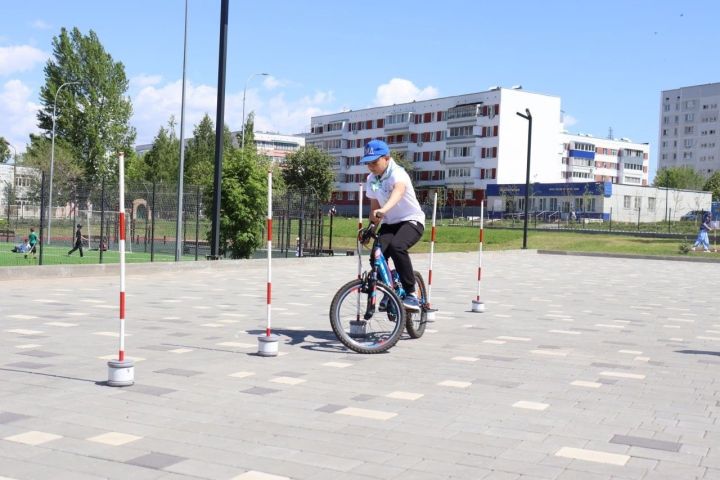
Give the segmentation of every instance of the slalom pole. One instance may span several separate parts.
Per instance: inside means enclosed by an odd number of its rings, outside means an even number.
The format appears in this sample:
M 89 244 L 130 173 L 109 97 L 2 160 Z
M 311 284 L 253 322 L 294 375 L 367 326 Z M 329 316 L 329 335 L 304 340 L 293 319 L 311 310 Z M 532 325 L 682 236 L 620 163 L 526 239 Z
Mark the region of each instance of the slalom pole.
M 480 285 L 482 273 L 482 256 L 483 252 L 484 230 L 484 199 L 481 202 L 481 214 L 479 238 L 479 252 L 478 257 L 477 282 L 477 290 L 476 299 L 473 300 L 471 307 L 473 312 L 484 312 L 485 308 L 484 303 L 480 301 Z
M 359 185 L 359 197 L 358 224 L 358 233 L 363 227 L 363 217 L 362 210 L 363 196 L 362 198 L 363 192 L 363 185 L 361 182 Z M 362 272 L 362 262 L 361 255 L 358 255 L 358 278 L 361 278 Z
M 126 229 L 125 212 L 124 208 L 125 202 L 124 177 L 124 154 L 120 151 L 118 160 L 119 172 L 119 207 L 118 211 L 119 239 L 120 281 L 119 312 L 119 344 L 118 361 L 108 361 L 109 377 L 107 384 L 111 386 L 129 386 L 134 384 L 134 364 L 132 360 L 125 360 L 125 265 L 125 249 Z
M 265 335 L 258 336 L 258 355 L 269 357 L 273 357 L 278 355 L 279 337 L 271 333 L 271 312 L 272 284 L 272 270 L 271 266 L 272 250 L 272 170 L 268 170 L 267 217 L 267 277 L 266 298 L 267 310 Z
M 427 296 L 426 301 L 428 309 L 432 308 L 431 303 L 432 276 L 433 266 L 434 246 L 436 238 L 436 220 L 437 198 L 437 193 L 435 191 L 433 201 L 432 221 L 429 265 L 427 291 Z M 435 310 L 429 310 L 427 314 L 427 320 L 435 320 Z

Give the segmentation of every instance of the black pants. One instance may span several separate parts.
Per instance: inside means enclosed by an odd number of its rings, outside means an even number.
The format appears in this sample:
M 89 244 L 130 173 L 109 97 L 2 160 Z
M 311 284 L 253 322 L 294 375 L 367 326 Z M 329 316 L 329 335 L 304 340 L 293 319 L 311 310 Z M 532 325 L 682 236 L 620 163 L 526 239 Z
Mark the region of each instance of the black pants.
M 391 258 L 398 273 L 403 287 L 408 294 L 415 292 L 415 283 L 413 266 L 407 250 L 419 241 L 423 234 L 424 228 L 422 224 L 412 221 L 406 221 L 395 224 L 382 224 L 379 233 L 379 237 L 383 252 L 386 258 Z
M 83 258 L 83 253 L 82 242 L 76 242 L 73 249 L 68 252 L 68 255 L 71 255 L 74 251 L 79 250 L 81 258 L 82 256 Z

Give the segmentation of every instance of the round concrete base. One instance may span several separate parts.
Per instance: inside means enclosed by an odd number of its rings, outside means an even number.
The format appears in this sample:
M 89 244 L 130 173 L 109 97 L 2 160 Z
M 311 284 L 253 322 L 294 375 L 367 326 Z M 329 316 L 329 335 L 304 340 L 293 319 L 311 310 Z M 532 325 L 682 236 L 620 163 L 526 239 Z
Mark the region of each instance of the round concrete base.
M 130 386 L 134 384 L 134 362 L 131 360 L 116 361 L 108 361 L 108 378 L 107 385 L 115 387 L 119 387 Z
M 471 306 L 472 312 L 481 313 L 485 311 L 485 306 L 483 302 L 475 300 L 473 300 Z
M 273 357 L 278 355 L 279 349 L 279 337 L 274 334 L 268 335 L 263 335 L 258 337 L 258 350 L 257 354 L 261 356 L 269 357 Z

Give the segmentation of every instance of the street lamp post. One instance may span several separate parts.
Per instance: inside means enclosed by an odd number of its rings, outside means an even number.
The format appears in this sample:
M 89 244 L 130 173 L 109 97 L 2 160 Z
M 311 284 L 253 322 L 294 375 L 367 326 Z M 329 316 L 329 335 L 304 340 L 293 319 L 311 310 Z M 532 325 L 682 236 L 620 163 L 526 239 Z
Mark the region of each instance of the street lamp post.
M 184 142 L 185 106 L 186 82 L 187 44 L 188 12 L 188 0 L 185 0 L 185 23 L 184 38 L 183 63 L 181 106 L 180 135 L 180 155 L 178 171 L 177 213 L 176 225 L 175 250 L 175 262 L 180 261 L 182 254 L 183 246 L 181 243 L 182 232 L 184 181 L 184 157 L 185 153 Z
M 258 76 L 268 76 L 268 73 L 252 73 L 248 78 L 245 83 L 245 87 L 243 92 L 242 113 L 242 134 L 241 147 L 241 151 L 244 151 L 245 129 L 246 131 L 245 122 L 245 103 L 247 86 L 249 82 L 253 77 Z
M 46 243 L 51 244 L 51 231 L 52 209 L 53 177 L 54 169 L 54 152 L 55 140 L 56 118 L 56 107 L 58 95 L 62 88 L 68 85 L 78 84 L 81 82 L 65 82 L 57 89 L 54 98 L 52 122 L 51 156 L 49 186 L 48 207 L 48 227 Z
M 528 108 L 525 109 L 526 115 L 516 111 L 517 115 L 527 120 L 528 120 L 528 129 L 527 152 L 526 175 L 525 190 L 524 213 L 523 243 L 522 249 L 527 249 L 528 212 L 529 192 L 531 150 L 532 130 L 532 115 Z

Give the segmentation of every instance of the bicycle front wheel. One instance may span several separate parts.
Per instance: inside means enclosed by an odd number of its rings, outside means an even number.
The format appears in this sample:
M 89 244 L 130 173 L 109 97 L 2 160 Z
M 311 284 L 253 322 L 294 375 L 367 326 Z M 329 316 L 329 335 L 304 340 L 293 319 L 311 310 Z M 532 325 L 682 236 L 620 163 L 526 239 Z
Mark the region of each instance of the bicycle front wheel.
M 421 309 L 419 312 L 409 311 L 406 312 L 406 329 L 410 337 L 414 339 L 420 338 L 424 334 L 427 324 L 427 315 L 426 304 L 428 300 L 427 297 L 427 290 L 422 275 L 418 272 L 414 270 L 415 284 L 415 292 L 421 304 Z
M 349 282 L 339 289 L 332 301 L 329 314 L 332 328 L 338 339 L 348 348 L 358 353 L 371 354 L 384 352 L 396 344 L 402 334 L 406 319 L 405 312 L 400 299 L 393 289 L 381 283 L 376 283 L 376 295 L 375 308 L 368 312 L 368 306 L 369 294 L 361 291 L 362 280 L 357 279 Z M 379 311 L 380 302 L 384 304 L 384 311 Z

